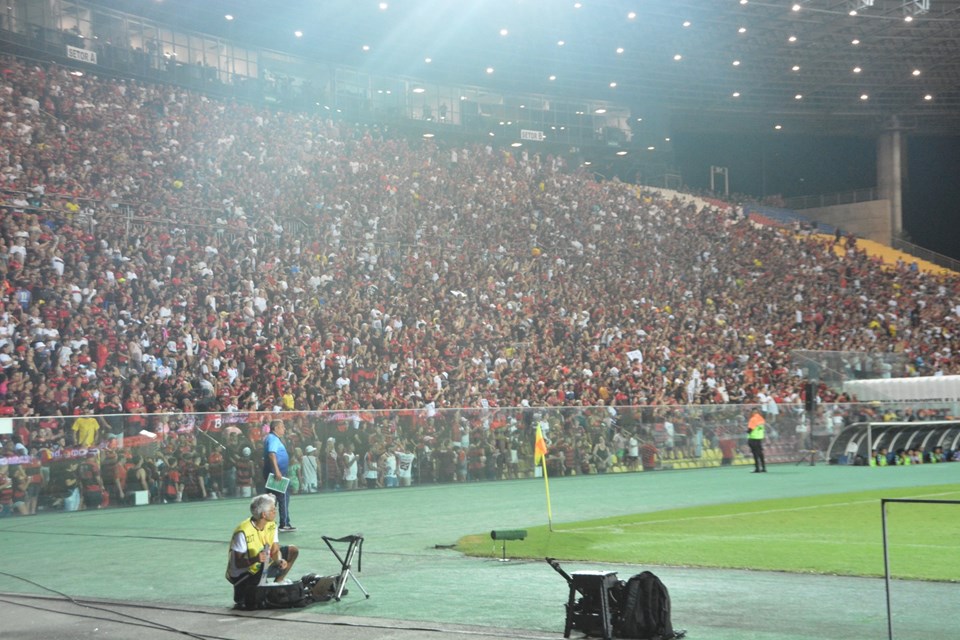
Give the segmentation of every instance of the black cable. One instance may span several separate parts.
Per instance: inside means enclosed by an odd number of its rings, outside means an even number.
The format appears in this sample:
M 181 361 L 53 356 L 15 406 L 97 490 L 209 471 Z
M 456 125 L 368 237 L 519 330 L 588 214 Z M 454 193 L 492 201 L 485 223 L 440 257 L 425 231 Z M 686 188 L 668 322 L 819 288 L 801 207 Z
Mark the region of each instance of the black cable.
M 66 612 L 55 609 L 41 607 L 37 605 L 0 598 L 0 603 L 4 603 L 47 613 L 115 623 L 128 626 L 141 627 L 156 630 L 162 630 L 185 634 L 203 640 L 231 640 L 217 636 L 200 635 L 165 627 L 149 621 L 136 622 L 137 618 L 132 621 L 126 621 L 108 617 L 87 614 Z M 99 608 L 72 601 L 79 606 L 95 609 Z M 118 612 L 105 609 L 101 610 L 118 615 L 127 615 Z
M 126 622 L 122 620 L 111 620 L 118 623 L 154 628 L 184 635 L 201 640 L 207 640 L 214 637 L 194 634 L 162 623 L 154 622 L 129 614 L 90 604 L 86 604 L 79 601 L 67 594 L 29 579 L 0 570 L 0 575 L 20 580 L 27 583 L 55 594 L 68 601 L 76 606 L 101 611 L 133 620 L 134 622 Z M 110 619 L 93 616 L 80 616 L 104 620 Z M 79 614 L 65 614 L 75 616 Z
M 17 579 L 55 594 L 76 606 L 96 610 L 130 619 L 130 622 L 92 615 L 65 612 L 0 598 L 0 602 L 61 615 L 93 619 L 178 633 L 200 640 L 233 640 L 220 636 L 197 634 L 104 607 L 82 602 L 69 595 L 21 576 L 0 571 L 0 575 Z M 341 627 L 363 629 L 381 629 L 385 630 L 449 634 L 451 629 L 421 626 L 400 627 L 383 624 L 360 624 L 337 621 L 315 621 L 274 618 L 275 622 L 310 624 L 317 624 L 332 627 Z M 224 615 L 221 611 L 211 612 L 156 605 L 138 604 L 139 608 L 163 611 L 169 611 L 207 615 Z M 502 637 L 505 630 L 497 629 L 489 631 L 458 629 L 455 633 L 480 637 Z M 530 636 L 512 635 L 518 640 L 542 640 L 542 636 Z M 40 597 L 27 594 L 5 594 L 9 596 L 20 598 Z M 126 603 L 118 606 L 132 606 Z

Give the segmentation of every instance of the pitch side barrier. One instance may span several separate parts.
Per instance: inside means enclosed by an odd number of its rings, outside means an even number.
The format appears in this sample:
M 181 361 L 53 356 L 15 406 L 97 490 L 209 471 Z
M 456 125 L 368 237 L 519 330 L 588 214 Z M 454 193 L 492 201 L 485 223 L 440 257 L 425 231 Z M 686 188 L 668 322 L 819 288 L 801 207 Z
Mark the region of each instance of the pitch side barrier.
M 302 477 L 312 465 L 302 459 L 316 458 L 316 491 L 344 490 L 351 444 L 357 457 L 357 475 L 362 478 L 365 455 L 374 442 L 395 459 L 400 486 L 463 481 L 494 481 L 534 477 L 533 446 L 536 429 L 540 425 L 548 444 L 547 464 L 551 477 L 682 469 L 752 464 L 746 441 L 746 422 L 753 405 L 691 405 L 685 406 L 579 407 L 495 407 L 385 411 L 220 412 L 54 417 L 0 418 L 0 438 L 17 434 L 27 449 L 0 459 L 11 475 L 22 466 L 29 479 L 25 512 L 110 507 L 250 496 L 261 490 L 262 442 L 272 419 L 283 418 L 287 427 L 285 440 L 288 451 L 299 461 Z M 814 450 L 822 454 L 833 435 L 834 425 L 859 411 L 852 405 L 821 407 L 811 416 L 799 405 L 784 404 L 767 408 L 766 457 L 769 463 L 798 462 Z M 299 477 L 300 492 L 308 491 L 315 485 L 309 478 Z
M 926 457 L 938 447 L 948 456 L 960 448 L 960 420 L 930 420 L 903 422 L 892 421 L 878 422 L 859 422 L 846 427 L 831 441 L 827 454 L 828 459 L 841 461 L 852 464 L 858 459 L 868 461 L 871 455 L 884 449 L 889 453 L 914 449 Z

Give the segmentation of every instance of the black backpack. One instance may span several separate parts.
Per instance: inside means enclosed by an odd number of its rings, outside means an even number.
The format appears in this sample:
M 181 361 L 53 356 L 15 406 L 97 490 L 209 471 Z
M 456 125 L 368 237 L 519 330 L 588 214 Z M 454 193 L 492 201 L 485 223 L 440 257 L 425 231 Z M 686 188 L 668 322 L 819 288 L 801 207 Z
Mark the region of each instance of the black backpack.
M 620 603 L 620 616 L 615 628 L 617 637 L 647 640 L 666 640 L 676 637 L 671 621 L 671 607 L 670 598 L 667 588 L 657 576 L 647 570 L 631 577 L 623 588 Z
M 281 583 L 275 583 L 271 581 L 265 584 L 256 586 L 252 594 L 253 602 L 247 602 L 247 609 L 271 609 L 302 608 L 313 602 L 309 591 L 302 581 L 297 581 Z

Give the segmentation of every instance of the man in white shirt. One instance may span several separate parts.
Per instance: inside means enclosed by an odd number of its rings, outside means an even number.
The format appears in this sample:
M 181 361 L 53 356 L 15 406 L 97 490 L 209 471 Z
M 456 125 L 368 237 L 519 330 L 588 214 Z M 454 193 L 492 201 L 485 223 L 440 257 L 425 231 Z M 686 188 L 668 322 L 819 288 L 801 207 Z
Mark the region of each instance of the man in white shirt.
M 237 608 L 252 609 L 256 607 L 256 587 L 260 584 L 265 565 L 269 562 L 267 570 L 267 578 L 273 578 L 278 583 L 283 582 L 293 565 L 298 555 L 298 548 L 292 545 L 280 546 L 276 521 L 277 503 L 275 496 L 271 494 L 262 494 L 253 498 L 250 504 L 251 517 L 242 521 L 235 529 L 231 539 L 226 577 L 234 586 L 234 601 Z
M 397 474 L 399 486 L 404 487 L 410 486 L 412 482 L 412 466 L 417 456 L 410 451 L 414 448 L 412 444 L 407 444 L 405 450 L 401 449 L 396 452 L 397 466 Z

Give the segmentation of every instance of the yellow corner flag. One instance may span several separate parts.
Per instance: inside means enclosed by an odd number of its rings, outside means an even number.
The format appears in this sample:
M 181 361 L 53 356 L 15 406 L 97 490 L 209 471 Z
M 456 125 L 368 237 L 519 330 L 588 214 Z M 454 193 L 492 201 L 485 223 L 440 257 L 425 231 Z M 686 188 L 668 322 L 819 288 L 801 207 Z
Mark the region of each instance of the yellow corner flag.
M 535 454 L 535 465 L 540 465 L 545 458 L 546 457 L 547 449 L 540 425 L 538 423 L 536 432 L 535 447 L 534 456 Z
M 548 521 L 549 530 L 552 532 L 552 514 L 546 460 L 547 449 L 541 427 L 538 423 L 537 427 L 534 451 L 535 461 L 535 465 L 540 465 L 542 468 L 545 485 Z

